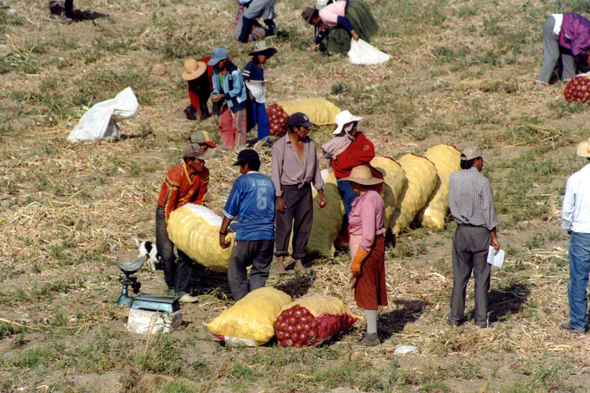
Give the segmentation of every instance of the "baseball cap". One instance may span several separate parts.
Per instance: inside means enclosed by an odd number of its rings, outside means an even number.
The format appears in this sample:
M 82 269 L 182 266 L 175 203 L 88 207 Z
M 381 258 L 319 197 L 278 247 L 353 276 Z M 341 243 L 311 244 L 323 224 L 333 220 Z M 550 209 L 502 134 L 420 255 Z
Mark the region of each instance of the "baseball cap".
M 215 48 L 212 52 L 211 58 L 207 64 L 210 66 L 214 66 L 220 62 L 221 60 L 225 60 L 227 58 L 228 54 L 227 50 L 223 48 L 219 47 Z
M 287 119 L 287 124 L 290 126 L 296 126 L 309 128 L 310 127 L 315 126 L 315 124 L 310 121 L 308 117 L 308 116 L 303 113 L 299 112 L 297 112 L 293 114 Z
M 211 150 L 206 152 L 196 143 L 190 143 L 186 145 L 185 145 L 183 149 L 183 157 L 188 158 L 194 158 L 202 160 L 205 160 L 209 158 L 211 154 Z
M 190 143 L 202 144 L 206 144 L 208 146 L 212 148 L 216 148 L 218 146 L 212 142 L 209 136 L 209 133 L 205 131 L 197 131 L 190 135 Z
M 257 160 L 260 161 L 259 155 L 258 154 L 255 150 L 251 149 L 245 149 L 239 152 L 237 160 L 233 165 L 236 166 L 251 161 Z
M 466 148 L 461 152 L 461 160 L 463 161 L 467 161 L 481 157 L 485 157 L 485 156 L 482 151 L 482 150 L 475 146 L 471 146 Z

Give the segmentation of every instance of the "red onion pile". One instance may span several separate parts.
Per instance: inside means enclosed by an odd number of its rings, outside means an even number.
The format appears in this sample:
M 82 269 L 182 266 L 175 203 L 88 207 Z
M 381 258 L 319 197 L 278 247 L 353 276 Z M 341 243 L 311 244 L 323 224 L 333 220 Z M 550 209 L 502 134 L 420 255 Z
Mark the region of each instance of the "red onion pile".
M 287 131 L 286 122 L 287 124 L 288 115 L 280 105 L 276 104 L 271 104 L 267 109 L 267 114 L 269 119 L 271 135 L 275 135 L 280 136 L 284 135 Z
M 565 99 L 569 102 L 582 102 L 587 103 L 590 99 L 590 78 L 583 76 L 575 77 L 570 80 L 566 86 L 564 93 Z
M 274 323 L 275 333 L 281 347 L 286 347 L 291 346 L 299 348 L 305 346 L 314 345 L 318 340 L 318 321 L 307 308 L 296 305 L 282 312 Z

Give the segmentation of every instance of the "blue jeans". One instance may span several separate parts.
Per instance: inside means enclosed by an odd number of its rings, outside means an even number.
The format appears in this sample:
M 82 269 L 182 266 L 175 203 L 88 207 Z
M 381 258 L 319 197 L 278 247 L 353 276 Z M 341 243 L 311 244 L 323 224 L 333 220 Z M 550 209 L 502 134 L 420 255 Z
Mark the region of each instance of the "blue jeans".
M 590 233 L 580 233 L 572 232 L 569 245 L 570 281 L 568 285 L 568 294 L 570 310 L 570 326 L 581 331 L 585 331 L 588 322 L 587 311 L 588 303 L 587 292 L 587 288 L 590 272 Z
M 351 204 L 358 195 L 354 192 L 351 185 L 349 181 L 337 180 L 338 187 L 346 213 L 346 217 L 348 217 L 350 213 L 352 208 Z
M 268 116 L 266 110 L 264 103 L 257 103 L 253 98 L 251 101 L 251 106 L 252 120 L 254 124 L 257 124 L 258 140 L 261 140 L 269 136 L 270 136 L 270 128 Z

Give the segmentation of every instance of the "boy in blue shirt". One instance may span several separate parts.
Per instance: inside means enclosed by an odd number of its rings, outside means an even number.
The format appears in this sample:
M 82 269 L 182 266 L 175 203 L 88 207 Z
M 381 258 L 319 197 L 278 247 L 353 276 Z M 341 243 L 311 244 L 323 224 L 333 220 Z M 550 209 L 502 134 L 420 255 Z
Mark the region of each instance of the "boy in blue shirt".
M 254 45 L 254 51 L 250 52 L 248 56 L 252 56 L 252 60 L 246 66 L 243 72 L 244 79 L 250 95 L 251 103 L 250 111 L 253 123 L 257 125 L 258 137 L 259 141 L 270 136 L 270 128 L 269 119 L 265 107 L 266 97 L 266 93 L 263 67 L 267 60 L 277 53 L 277 49 L 272 47 L 267 46 L 266 41 L 260 41 Z
M 274 244 L 275 198 L 275 188 L 270 178 L 258 172 L 260 165 L 260 158 L 255 150 L 247 149 L 240 151 L 237 162 L 233 165 L 239 165 L 242 176 L 238 177 L 234 183 L 223 212 L 224 218 L 219 232 L 220 236 L 219 241 L 221 247 L 225 249 L 229 246 L 225 239 L 229 225 L 234 218 L 239 217 L 237 228 L 235 244 L 231 254 L 228 269 L 228 283 L 234 298 L 237 302 L 251 291 L 265 286 L 269 273 L 273 256 Z M 252 265 L 249 277 L 245 268 Z

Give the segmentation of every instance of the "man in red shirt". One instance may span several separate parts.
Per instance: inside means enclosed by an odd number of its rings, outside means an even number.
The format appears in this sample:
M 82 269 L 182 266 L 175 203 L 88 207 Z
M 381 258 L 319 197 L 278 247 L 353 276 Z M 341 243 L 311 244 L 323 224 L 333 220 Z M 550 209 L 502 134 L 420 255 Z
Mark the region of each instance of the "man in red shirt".
M 175 292 L 181 302 L 192 302 L 197 300 L 188 293 L 192 269 L 191 268 L 192 260 L 180 250 L 178 250 L 179 260 L 177 264 L 174 252 L 174 245 L 167 235 L 167 223 L 171 212 L 188 203 L 203 204 L 207 190 L 209 179 L 209 171 L 205 166 L 205 160 L 210 157 L 211 151 L 206 152 L 197 144 L 187 144 L 183 150 L 183 162 L 169 170 L 161 188 L 156 215 L 156 247 L 161 259 L 165 280 L 170 290 Z

